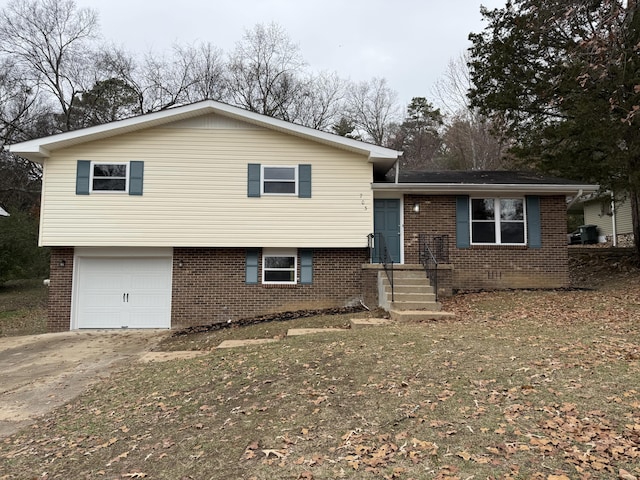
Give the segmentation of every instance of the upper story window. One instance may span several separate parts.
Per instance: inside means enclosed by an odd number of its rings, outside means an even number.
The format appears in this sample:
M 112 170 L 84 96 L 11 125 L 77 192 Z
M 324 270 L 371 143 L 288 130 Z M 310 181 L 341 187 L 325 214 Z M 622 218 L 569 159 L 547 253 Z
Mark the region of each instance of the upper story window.
M 295 166 L 262 166 L 262 193 L 267 195 L 271 194 L 280 195 L 298 195 L 298 168 Z
M 144 161 L 137 160 L 133 160 L 126 162 L 99 162 L 87 160 L 77 160 L 76 177 L 76 195 L 89 195 L 93 193 L 106 193 L 104 192 L 127 193 L 133 196 L 143 196 L 144 171 Z
M 281 165 L 265 165 L 250 163 L 247 167 L 247 196 L 258 198 L 264 195 L 269 196 L 287 196 L 285 197 L 297 196 L 300 198 L 311 198 L 312 194 L 312 166 L 309 164 L 301 164 L 293 166 Z
M 522 245 L 526 244 L 526 228 L 524 199 L 520 198 L 471 198 L 471 244 L 501 244 Z
M 128 192 L 128 173 L 129 169 L 127 163 L 101 163 L 93 162 L 91 168 L 91 192 Z

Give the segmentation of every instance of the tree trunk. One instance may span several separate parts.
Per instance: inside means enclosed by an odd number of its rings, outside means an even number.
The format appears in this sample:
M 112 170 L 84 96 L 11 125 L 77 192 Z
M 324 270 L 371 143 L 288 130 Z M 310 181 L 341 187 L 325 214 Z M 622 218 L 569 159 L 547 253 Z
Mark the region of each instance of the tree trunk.
M 636 191 L 632 191 L 629 196 L 629 200 L 631 205 L 632 218 L 632 222 L 634 238 L 634 242 L 636 250 L 637 261 L 640 263 L 640 192 Z

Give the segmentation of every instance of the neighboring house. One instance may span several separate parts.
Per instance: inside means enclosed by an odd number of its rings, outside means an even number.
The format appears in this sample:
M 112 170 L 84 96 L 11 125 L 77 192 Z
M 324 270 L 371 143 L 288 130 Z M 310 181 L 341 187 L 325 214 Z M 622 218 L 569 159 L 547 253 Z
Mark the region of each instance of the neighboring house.
M 602 243 L 610 242 L 614 246 L 622 245 L 633 246 L 633 231 L 631 205 L 627 199 L 617 200 L 610 194 L 592 195 L 586 198 L 582 203 L 585 224 L 596 225 L 599 233 L 599 242 Z
M 421 242 L 434 242 L 448 250 L 442 285 L 448 290 L 515 287 L 558 287 L 568 285 L 565 196 L 598 188 L 568 181 L 508 172 L 445 173 L 409 172 L 389 176 L 401 152 L 307 128 L 212 101 L 207 101 L 111 123 L 12 145 L 11 152 L 43 164 L 43 188 L 39 244 L 51 248 L 51 275 L 48 329 L 54 331 L 82 328 L 174 328 L 231 321 L 271 312 L 336 306 L 362 301 L 375 307 L 379 300 L 380 265 L 371 263 L 379 257 L 383 235 L 393 260 L 405 269 L 419 263 Z

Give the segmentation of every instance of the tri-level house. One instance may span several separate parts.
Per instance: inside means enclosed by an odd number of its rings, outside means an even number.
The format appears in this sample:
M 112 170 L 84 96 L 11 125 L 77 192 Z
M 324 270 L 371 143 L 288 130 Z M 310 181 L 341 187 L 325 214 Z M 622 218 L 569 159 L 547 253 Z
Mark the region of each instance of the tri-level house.
M 50 293 L 48 327 L 50 331 L 86 328 L 173 328 L 232 321 L 265 313 L 361 303 L 395 309 L 404 301 L 408 309 L 426 311 L 427 296 L 463 289 L 518 287 L 560 287 L 568 284 L 566 233 L 566 195 L 594 191 L 597 187 L 533 175 L 504 172 L 404 172 L 396 167 L 401 152 L 307 128 L 212 101 L 203 102 L 12 145 L 10 151 L 44 165 L 39 244 L 51 248 Z M 407 275 L 427 285 L 401 289 L 397 286 Z

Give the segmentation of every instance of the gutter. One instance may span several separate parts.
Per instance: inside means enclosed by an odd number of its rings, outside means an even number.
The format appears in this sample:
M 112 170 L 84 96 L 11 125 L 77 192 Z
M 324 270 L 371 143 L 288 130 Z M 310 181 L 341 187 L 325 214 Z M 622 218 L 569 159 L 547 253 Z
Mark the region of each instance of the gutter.
M 429 183 L 372 183 L 372 190 L 377 191 L 387 191 L 391 190 L 407 192 L 436 193 L 444 194 L 458 193 L 462 194 L 492 192 L 514 193 L 549 194 L 569 194 L 578 190 L 578 195 L 582 196 L 584 192 L 591 193 L 595 192 L 599 189 L 599 185 L 560 185 L 538 184 L 471 184 L 449 183 L 427 184 Z

